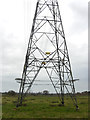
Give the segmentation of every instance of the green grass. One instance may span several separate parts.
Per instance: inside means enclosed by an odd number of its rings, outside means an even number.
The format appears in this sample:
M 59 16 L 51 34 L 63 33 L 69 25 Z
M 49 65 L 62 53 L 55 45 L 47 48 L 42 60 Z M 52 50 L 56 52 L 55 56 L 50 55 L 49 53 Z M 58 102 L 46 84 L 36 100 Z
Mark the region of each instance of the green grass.
M 2 98 L 1 100 L 2 97 L 0 93 L 0 120 L 2 117 Z
M 3 103 L 2 101 L 2 108 L 3 116 L 1 117 L 6 118 L 88 118 L 88 96 L 77 96 L 78 101 L 79 109 L 80 110 L 76 111 L 75 106 L 73 106 L 72 100 L 68 97 L 69 98 L 65 97 L 65 106 L 59 106 L 59 102 L 57 96 L 46 96 L 40 95 L 38 96 L 27 96 L 23 104 L 23 106 L 16 108 L 15 105 L 15 101 L 17 101 L 17 96 L 11 97 L 13 96 L 3 96 L 2 99 Z

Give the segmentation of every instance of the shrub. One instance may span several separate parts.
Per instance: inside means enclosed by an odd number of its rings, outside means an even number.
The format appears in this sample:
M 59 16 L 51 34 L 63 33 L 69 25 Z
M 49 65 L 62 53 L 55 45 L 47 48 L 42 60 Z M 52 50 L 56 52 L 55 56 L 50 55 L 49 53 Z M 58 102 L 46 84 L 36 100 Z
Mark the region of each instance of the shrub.
M 11 90 L 9 92 L 8 90 L 8 95 L 14 96 L 16 93 L 15 91 Z

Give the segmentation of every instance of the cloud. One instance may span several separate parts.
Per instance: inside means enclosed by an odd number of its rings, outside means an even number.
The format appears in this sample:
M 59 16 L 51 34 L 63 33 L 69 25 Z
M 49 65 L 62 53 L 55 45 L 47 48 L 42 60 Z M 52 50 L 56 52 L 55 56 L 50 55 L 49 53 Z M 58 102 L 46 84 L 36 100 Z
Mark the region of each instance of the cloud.
M 87 30 L 88 24 L 88 7 L 87 2 L 83 1 L 80 2 L 80 1 L 76 2 L 72 2 L 69 6 L 73 13 L 74 13 L 72 17 L 73 17 L 73 28 L 75 29 L 72 29 L 74 32 L 74 34 L 76 29 L 76 32 L 77 34 L 83 31 Z

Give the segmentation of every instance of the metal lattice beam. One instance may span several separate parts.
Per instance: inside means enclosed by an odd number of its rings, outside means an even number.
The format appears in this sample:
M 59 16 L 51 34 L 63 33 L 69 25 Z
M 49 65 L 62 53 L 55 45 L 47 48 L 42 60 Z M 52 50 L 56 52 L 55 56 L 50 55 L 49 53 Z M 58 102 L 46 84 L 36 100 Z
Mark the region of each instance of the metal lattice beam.
M 19 93 L 18 102 L 17 106 L 22 105 L 23 98 L 24 98 L 27 93 L 31 88 L 38 75 L 41 70 L 41 69 L 45 69 L 48 76 L 59 98 L 63 106 L 64 104 L 64 89 L 66 89 L 70 96 L 76 108 L 78 108 L 77 101 L 75 94 L 74 80 L 73 78 L 70 61 L 65 37 L 62 21 L 60 13 L 59 6 L 57 0 L 38 0 L 37 2 L 36 9 L 33 21 L 30 37 L 27 50 L 24 67 L 23 69 L 22 78 L 20 79 L 18 79 L 20 84 L 20 88 Z M 48 49 L 45 49 L 46 45 L 45 47 L 43 47 L 45 40 L 47 44 L 47 42 L 49 42 Z M 42 43 L 43 41 L 43 45 L 41 45 Z M 69 85 L 69 90 L 68 88 Z M 28 87 L 27 85 L 28 83 Z

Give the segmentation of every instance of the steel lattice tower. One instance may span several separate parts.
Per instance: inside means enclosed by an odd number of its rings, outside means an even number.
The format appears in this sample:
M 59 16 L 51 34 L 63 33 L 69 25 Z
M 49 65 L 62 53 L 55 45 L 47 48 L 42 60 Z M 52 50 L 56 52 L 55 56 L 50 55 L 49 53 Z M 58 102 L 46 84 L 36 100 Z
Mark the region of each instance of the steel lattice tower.
M 22 105 L 22 102 L 25 96 L 32 86 L 38 75 L 41 69 L 45 69 L 46 72 L 59 98 L 59 99 L 63 106 L 64 104 L 64 89 L 66 89 L 72 100 L 77 109 L 78 108 L 77 101 L 75 94 L 74 80 L 73 77 L 70 63 L 68 51 L 66 42 L 65 35 L 62 23 L 58 2 L 57 0 L 38 0 L 37 3 L 34 17 L 32 27 L 29 41 L 26 55 L 25 62 L 21 79 L 15 79 L 20 82 L 20 87 L 17 106 Z M 43 43 L 44 41 L 48 42 L 49 46 L 42 47 L 44 46 Z M 46 47 L 47 49 L 44 48 Z

